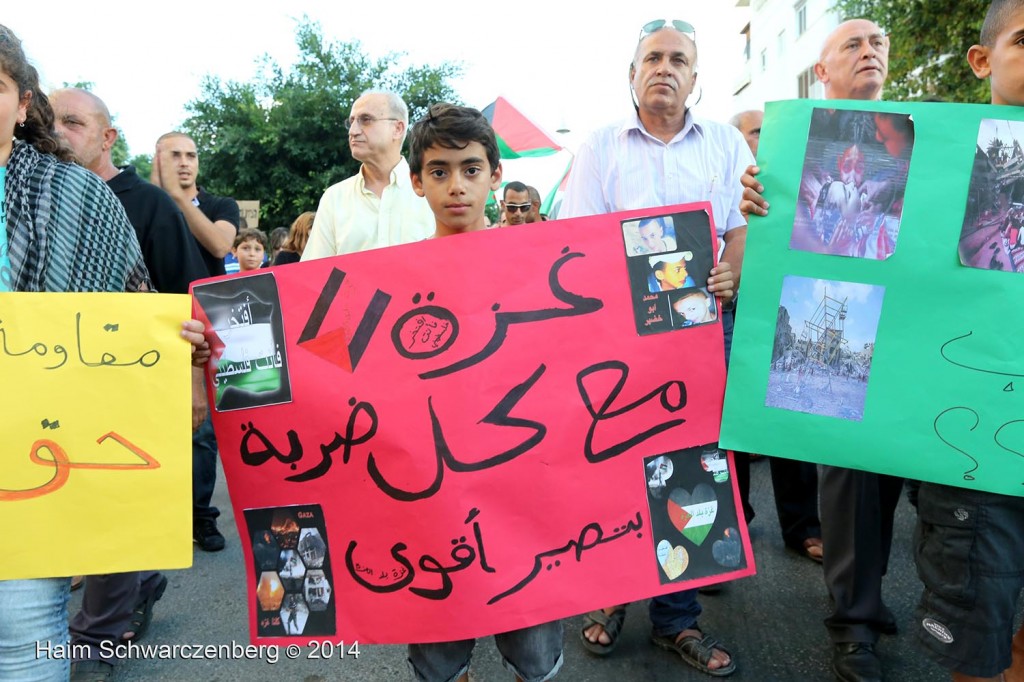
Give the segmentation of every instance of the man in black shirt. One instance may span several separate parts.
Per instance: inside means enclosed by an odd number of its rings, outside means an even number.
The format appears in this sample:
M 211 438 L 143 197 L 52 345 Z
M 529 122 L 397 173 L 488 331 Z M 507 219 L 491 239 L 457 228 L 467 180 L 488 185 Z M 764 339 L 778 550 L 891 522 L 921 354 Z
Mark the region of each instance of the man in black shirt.
M 151 181 L 165 190 L 179 207 L 197 244 L 209 276 L 225 275 L 223 258 L 230 252 L 238 229 L 240 215 L 238 205 L 233 199 L 209 194 L 196 184 L 199 168 L 197 149 L 193 140 L 182 132 L 170 132 L 161 136 L 156 144 Z M 217 447 L 211 421 L 208 417 L 193 435 L 193 509 L 194 541 L 205 551 L 221 551 L 226 542 L 215 524 L 220 511 L 210 504 L 216 480 Z

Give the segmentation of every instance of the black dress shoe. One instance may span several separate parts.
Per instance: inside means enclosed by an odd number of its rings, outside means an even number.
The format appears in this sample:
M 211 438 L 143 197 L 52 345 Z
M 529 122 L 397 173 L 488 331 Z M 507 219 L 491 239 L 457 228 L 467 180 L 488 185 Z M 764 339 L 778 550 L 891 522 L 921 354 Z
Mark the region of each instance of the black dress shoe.
M 880 661 L 875 653 L 873 644 L 861 642 L 849 642 L 834 645 L 832 666 L 836 677 L 843 682 L 882 682 Z
M 198 519 L 194 520 L 193 531 L 194 542 L 204 551 L 209 552 L 216 552 L 225 549 L 225 539 L 218 529 L 216 523 L 213 519 Z

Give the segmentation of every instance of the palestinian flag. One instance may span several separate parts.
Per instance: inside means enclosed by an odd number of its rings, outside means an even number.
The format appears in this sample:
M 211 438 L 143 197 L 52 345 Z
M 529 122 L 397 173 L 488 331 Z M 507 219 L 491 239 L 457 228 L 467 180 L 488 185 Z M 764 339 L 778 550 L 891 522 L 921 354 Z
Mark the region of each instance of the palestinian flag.
M 564 194 L 568 180 L 574 161 L 574 157 L 570 157 L 569 161 L 562 176 L 561 181 L 549 193 L 543 200 L 540 212 L 546 215 L 550 214 L 560 193 Z
M 481 111 L 490 123 L 496 134 L 501 159 L 512 159 L 528 157 L 539 157 L 552 155 L 562 149 L 550 136 L 501 96 Z

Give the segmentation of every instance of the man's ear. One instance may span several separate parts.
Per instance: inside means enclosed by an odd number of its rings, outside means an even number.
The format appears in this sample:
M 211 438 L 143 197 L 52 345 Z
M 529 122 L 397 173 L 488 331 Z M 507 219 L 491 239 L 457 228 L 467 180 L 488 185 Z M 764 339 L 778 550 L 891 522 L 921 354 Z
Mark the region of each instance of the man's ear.
M 395 128 L 396 132 L 395 139 L 399 140 L 403 140 L 405 136 L 407 124 L 403 121 L 396 121 L 397 124 Z
M 110 150 L 114 145 L 118 136 L 118 132 L 116 128 L 112 127 L 108 127 L 103 131 L 104 143 L 103 145 L 104 151 Z
M 975 44 L 971 46 L 967 53 L 967 60 L 972 70 L 977 78 L 982 79 L 988 78 L 991 74 L 991 68 L 989 60 L 989 47 Z
M 827 68 L 825 66 L 822 62 L 819 62 L 814 65 L 814 72 L 819 81 L 823 83 L 823 84 L 827 84 L 829 80 Z
M 654 274 L 657 280 L 662 281 L 664 278 L 664 272 L 661 268 L 657 268 L 659 269 L 654 270 Z
M 499 160 L 497 167 L 492 171 L 490 189 L 493 191 L 497 191 L 501 186 L 501 181 L 503 173 L 503 169 L 500 161 Z M 501 208 L 504 209 L 504 202 L 502 199 L 501 204 Z
M 421 174 L 411 172 L 410 175 L 411 183 L 415 193 L 421 197 L 425 197 L 425 193 L 423 189 L 422 182 Z

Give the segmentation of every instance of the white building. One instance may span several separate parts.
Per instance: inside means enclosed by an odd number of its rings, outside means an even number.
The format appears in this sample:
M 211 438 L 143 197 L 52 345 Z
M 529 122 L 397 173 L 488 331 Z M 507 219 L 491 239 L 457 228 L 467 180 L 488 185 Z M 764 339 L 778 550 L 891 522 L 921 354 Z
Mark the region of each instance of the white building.
M 745 66 L 733 87 L 735 111 L 750 109 L 763 109 L 766 101 L 800 98 L 823 98 L 824 92 L 813 71 L 813 66 L 818 60 L 823 43 L 829 34 L 841 21 L 830 0 L 737 0 L 736 7 L 749 7 L 748 20 L 741 32 L 746 37 Z

